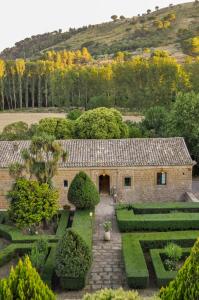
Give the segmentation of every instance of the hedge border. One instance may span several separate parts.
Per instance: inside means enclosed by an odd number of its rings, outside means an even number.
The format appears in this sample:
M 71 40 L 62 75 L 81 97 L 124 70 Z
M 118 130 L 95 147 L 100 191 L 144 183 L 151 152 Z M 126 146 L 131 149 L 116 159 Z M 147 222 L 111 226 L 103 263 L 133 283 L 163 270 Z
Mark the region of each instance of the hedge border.
M 165 250 L 163 249 L 151 249 L 150 252 L 152 263 L 155 273 L 156 277 L 156 282 L 158 287 L 161 288 L 162 286 L 166 286 L 169 282 L 175 278 L 177 274 L 177 271 L 167 271 L 164 266 L 161 256 L 161 254 L 165 255 Z M 189 255 L 191 250 L 191 248 L 182 248 L 183 257 L 185 255 Z
M 152 202 L 148 203 L 144 202 L 145 203 L 135 203 L 119 204 L 116 206 L 116 210 L 123 209 L 132 209 L 138 214 L 143 214 L 158 213 L 162 213 L 169 212 L 173 210 L 185 211 L 186 212 L 199 211 L 199 203 L 189 202 Z
M 137 214 L 139 215 L 134 214 L 134 210 L 122 209 L 116 210 L 116 215 L 119 228 L 121 232 L 144 231 L 152 231 L 157 230 L 155 231 L 178 230 L 186 230 L 199 229 L 199 213 L 194 213 L 178 212 L 159 214 Z
M 170 242 L 176 243 L 184 247 L 192 247 L 195 241 L 199 235 L 199 231 L 175 231 L 173 232 L 166 232 L 136 233 L 126 233 L 122 234 L 122 249 L 125 268 L 126 275 L 128 284 L 130 288 L 146 288 L 148 284 L 149 280 L 149 275 L 146 263 L 144 256 L 143 250 L 146 250 L 154 248 L 162 248 Z
M 8 225 L 4 224 L 0 224 L 0 236 L 1 236 L 14 243 L 31 243 L 39 239 L 44 237 L 44 235 L 25 235 L 21 233 L 21 230 L 13 226 Z M 57 242 L 63 229 L 65 220 L 68 218 L 69 212 L 67 211 L 62 211 L 59 211 L 60 215 L 60 220 L 59 218 L 58 227 L 55 235 L 45 235 L 46 240 L 49 242 L 54 243 L 52 242 Z M 67 222 L 66 220 L 66 224 L 67 226 Z

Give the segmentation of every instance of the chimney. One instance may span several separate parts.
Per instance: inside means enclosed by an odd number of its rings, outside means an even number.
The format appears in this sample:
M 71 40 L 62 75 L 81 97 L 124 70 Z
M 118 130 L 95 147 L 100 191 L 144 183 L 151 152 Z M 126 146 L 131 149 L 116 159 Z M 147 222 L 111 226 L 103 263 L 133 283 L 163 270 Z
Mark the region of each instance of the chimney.
M 14 142 L 13 145 L 13 152 L 18 152 L 18 150 L 19 146 L 17 142 Z

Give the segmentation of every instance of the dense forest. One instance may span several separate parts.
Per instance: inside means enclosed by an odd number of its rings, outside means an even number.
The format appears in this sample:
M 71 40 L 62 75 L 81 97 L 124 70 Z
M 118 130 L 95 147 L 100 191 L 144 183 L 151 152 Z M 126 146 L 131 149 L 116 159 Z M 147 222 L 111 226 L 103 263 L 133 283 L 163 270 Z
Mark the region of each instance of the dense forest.
M 81 50 L 73 51 L 47 51 L 40 60 L 34 61 L 27 61 L 20 59 L 13 61 L 8 61 L 0 60 L 0 106 L 1 110 L 7 109 L 45 107 L 63 107 L 67 108 L 76 107 L 82 107 L 86 109 L 103 106 L 108 107 L 122 107 L 140 111 L 155 105 L 170 106 L 179 91 L 184 92 L 194 91 L 198 94 L 199 90 L 198 74 L 199 72 L 199 62 L 198 57 L 194 58 L 188 58 L 185 64 L 181 65 L 165 51 L 160 50 L 156 50 L 152 52 L 148 49 L 145 50 L 146 56 L 139 56 L 133 57 L 127 52 L 117 52 L 113 60 L 105 63 L 100 63 L 93 59 L 91 55 L 85 47 Z

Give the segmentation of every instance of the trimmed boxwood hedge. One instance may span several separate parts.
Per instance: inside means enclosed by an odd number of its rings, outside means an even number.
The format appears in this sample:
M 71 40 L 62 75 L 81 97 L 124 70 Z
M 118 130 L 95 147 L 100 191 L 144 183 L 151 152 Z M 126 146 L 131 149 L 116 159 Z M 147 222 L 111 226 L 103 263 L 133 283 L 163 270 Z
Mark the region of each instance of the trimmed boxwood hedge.
M 149 280 L 149 275 L 143 252 L 143 250 L 146 250 L 154 248 L 162 248 L 170 242 L 176 243 L 183 247 L 192 247 L 195 241 L 199 235 L 199 231 L 184 231 L 162 232 L 140 233 L 128 233 L 122 234 L 122 248 L 124 261 L 127 280 L 129 287 L 134 288 L 146 288 Z
M 165 250 L 163 249 L 152 249 L 150 250 L 150 254 L 151 258 L 153 267 L 155 272 L 157 285 L 160 289 L 163 286 L 165 286 L 172 280 L 176 277 L 177 273 L 177 271 L 167 271 L 164 266 L 161 255 L 165 255 Z M 182 249 L 183 257 L 184 257 L 189 255 L 191 250 L 190 248 L 184 248 Z
M 49 253 L 49 254 L 44 265 L 44 269 L 42 273 L 42 279 L 51 289 L 52 285 L 52 281 L 54 273 L 55 267 L 55 259 L 56 249 L 56 245 L 53 245 L 50 250 Z
M 118 204 L 116 209 L 133 209 L 135 214 L 144 214 L 163 213 L 168 213 L 173 211 L 188 212 L 199 212 L 199 203 L 189 202 L 152 202 L 148 203 L 138 203 Z
M 122 209 L 118 209 L 116 213 L 117 219 L 118 224 L 120 231 L 124 232 L 139 231 L 152 231 L 181 230 L 195 229 L 199 229 L 199 213 L 194 213 L 196 212 L 191 213 L 179 212 L 152 214 L 134 214 L 134 210 Z
M 149 281 L 149 273 L 146 264 L 144 254 L 142 250 L 142 248 L 138 240 L 133 240 L 128 237 L 129 236 L 123 235 L 122 236 L 122 250 L 126 273 L 128 286 L 131 288 L 143 288 L 147 286 Z

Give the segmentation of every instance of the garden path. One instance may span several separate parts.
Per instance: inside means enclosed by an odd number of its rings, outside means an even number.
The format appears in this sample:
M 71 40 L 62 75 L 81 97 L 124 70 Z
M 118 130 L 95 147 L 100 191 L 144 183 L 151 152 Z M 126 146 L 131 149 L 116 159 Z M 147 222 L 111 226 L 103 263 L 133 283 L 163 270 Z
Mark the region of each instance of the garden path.
M 93 240 L 93 262 L 88 282 L 90 291 L 95 291 L 102 288 L 117 288 L 121 287 L 125 288 L 127 286 L 126 281 L 122 256 L 122 252 L 121 235 L 118 229 L 115 214 L 114 204 L 112 199 L 110 196 L 102 195 L 100 201 L 100 202 L 96 208 L 95 215 L 95 224 Z M 107 242 L 103 241 L 103 223 L 106 221 L 111 221 L 112 223 L 111 241 Z

